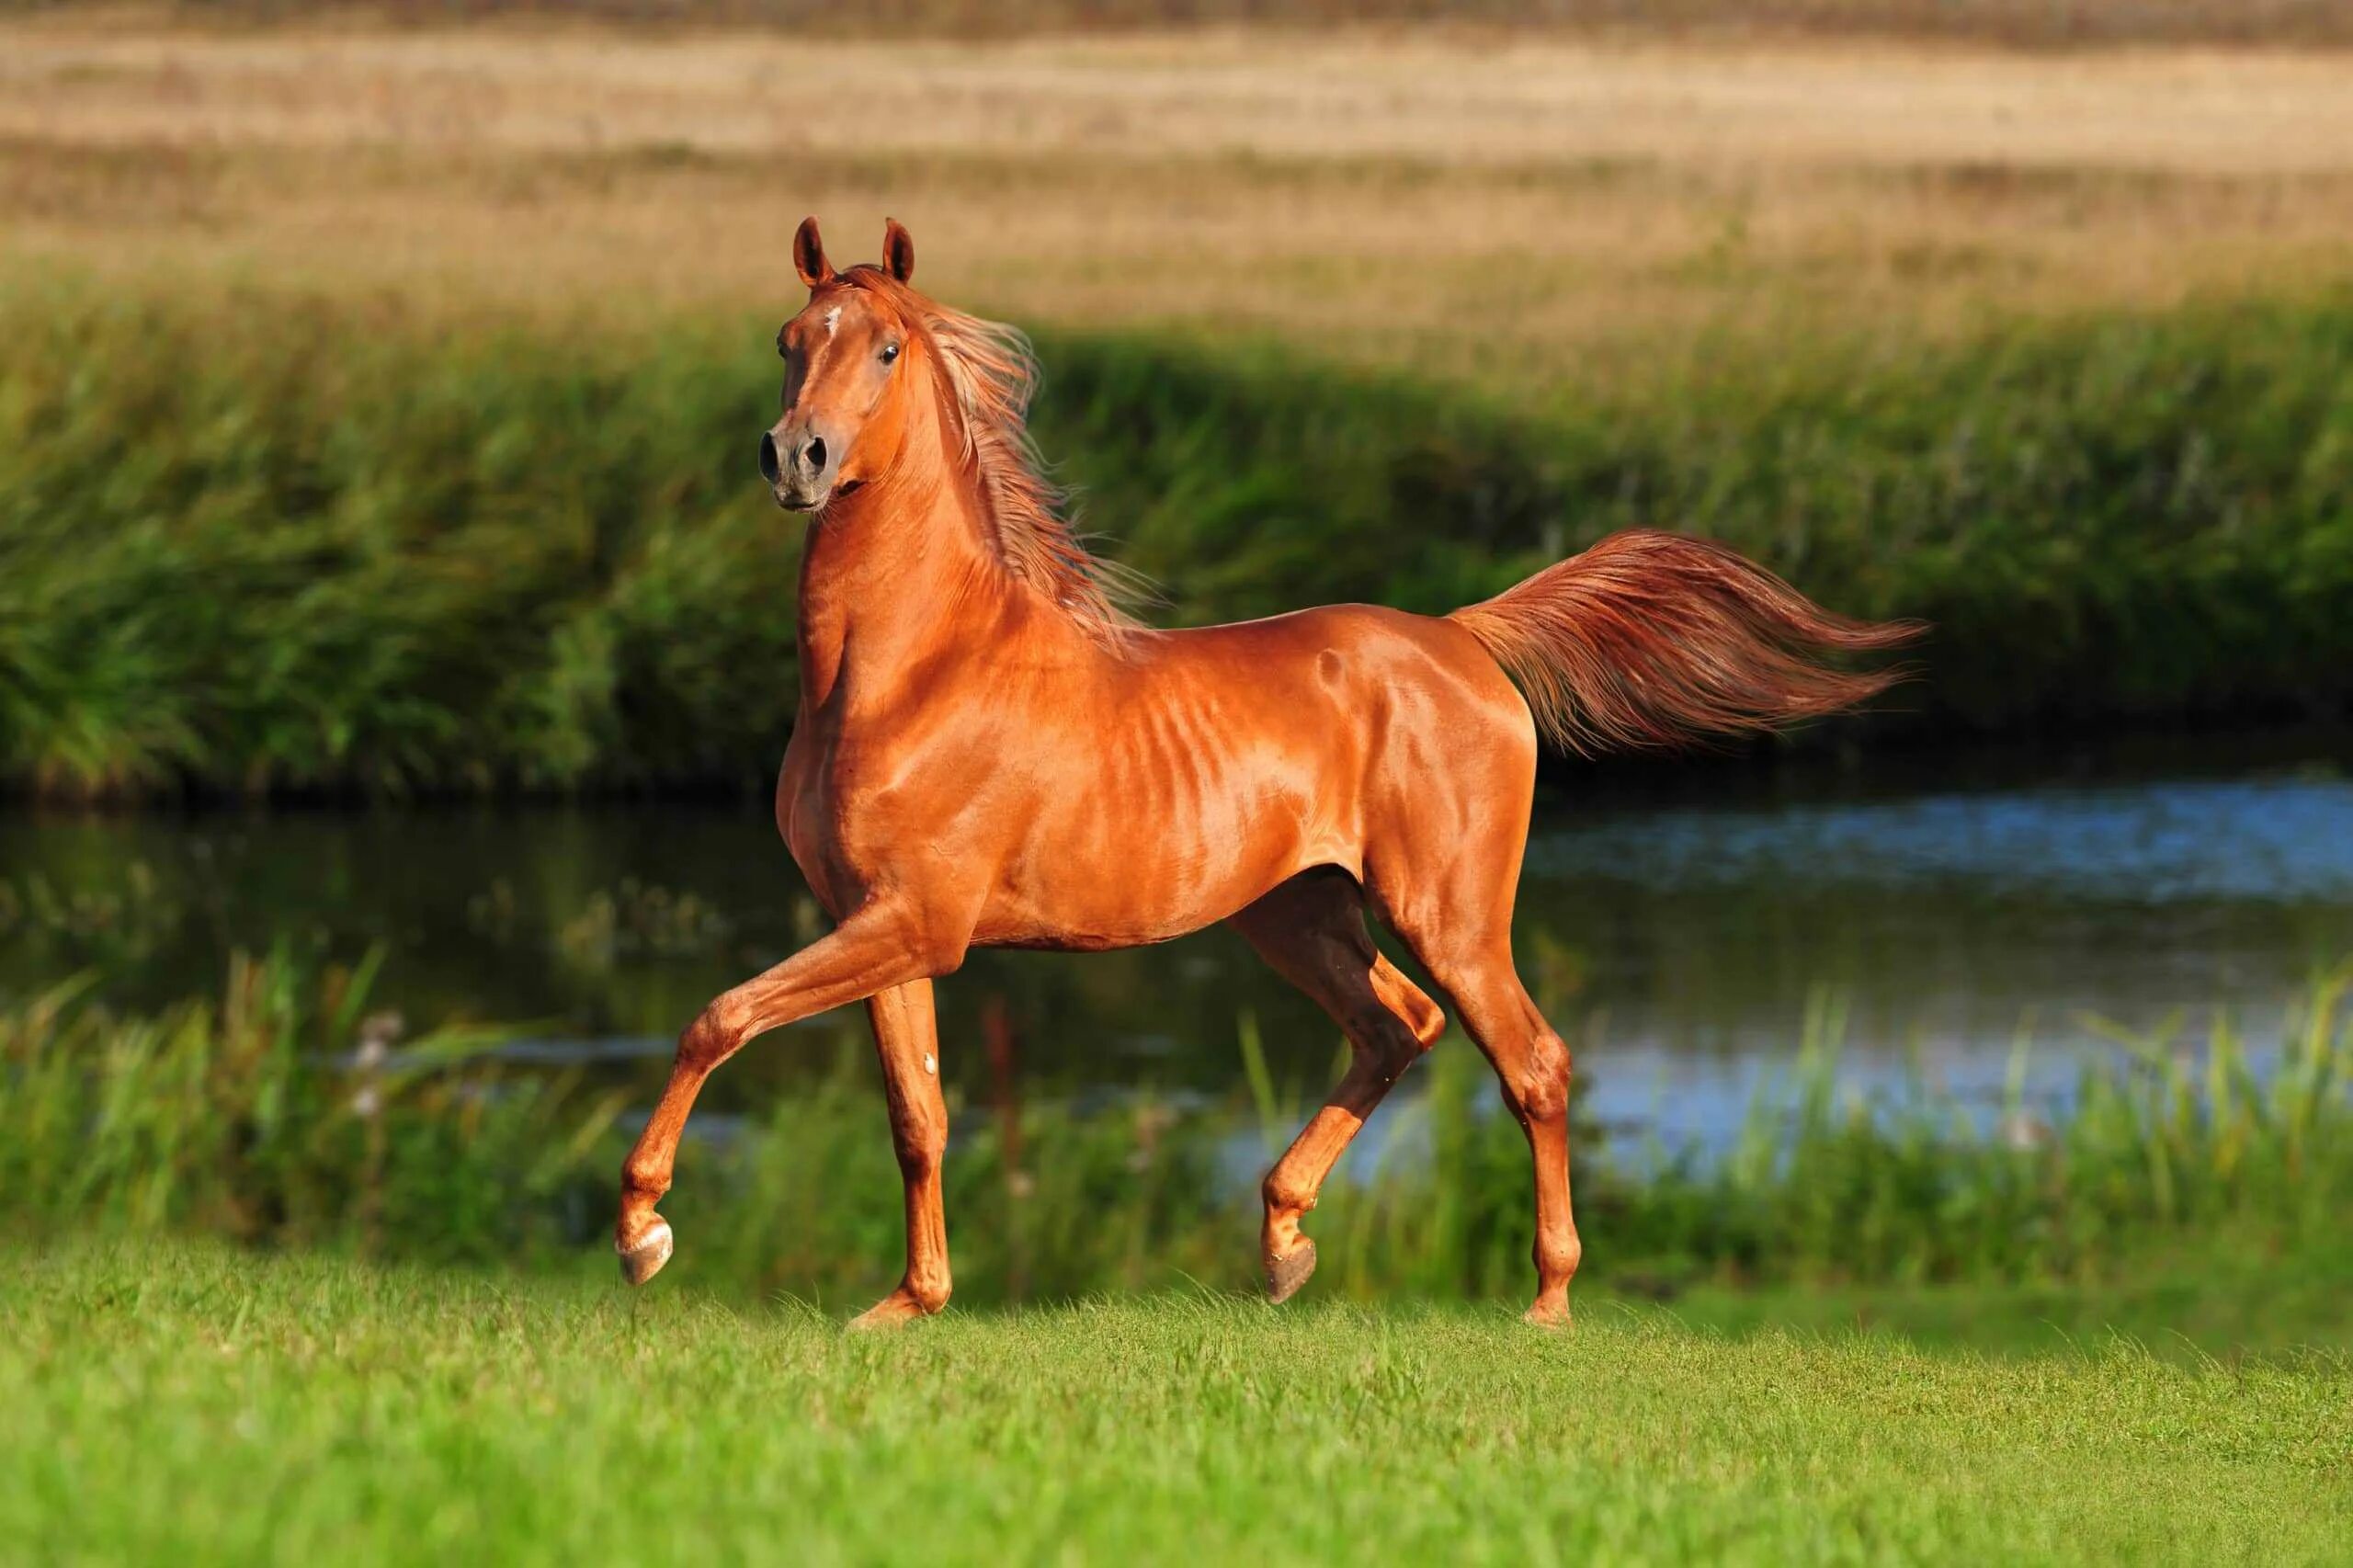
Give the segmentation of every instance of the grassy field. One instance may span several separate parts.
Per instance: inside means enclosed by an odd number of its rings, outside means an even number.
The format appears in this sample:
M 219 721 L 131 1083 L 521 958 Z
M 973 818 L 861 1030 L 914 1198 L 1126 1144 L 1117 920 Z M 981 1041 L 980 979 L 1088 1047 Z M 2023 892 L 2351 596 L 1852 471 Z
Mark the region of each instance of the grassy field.
M 1446 610 L 1630 523 L 1717 534 L 1851 614 L 1926 616 L 1939 631 L 1897 704 L 1935 733 L 2339 713 L 2353 698 L 2346 472 L 2353 331 L 2353 55 L 2197 48 L 2040 53 L 1879 42 L 1343 29 L 1310 37 L 1225 30 L 951 43 L 530 27 L 199 26 L 65 9 L 0 23 L 0 780 L 53 793 L 767 788 L 790 716 L 796 537 L 765 504 L 745 454 L 777 392 L 768 337 L 792 304 L 785 238 L 804 211 L 824 212 L 842 259 L 868 253 L 886 210 L 915 225 L 927 287 L 1040 328 L 1050 377 L 1039 430 L 1116 551 L 1165 585 L 1167 619 L 1199 622 L 1355 597 Z
M 1650 1311 L 1587 1311 L 1573 1331 L 1549 1335 L 1492 1312 L 1269 1309 L 1221 1296 L 1172 1297 L 999 1317 L 961 1313 L 883 1340 L 853 1339 L 800 1309 L 729 1311 L 690 1298 L 173 1247 L 1 1254 L 0 1533 L 32 1560 L 233 1562 L 515 1560 L 1308 1561 L 1383 1553 L 1449 1561 L 2088 1561 L 2277 1562 L 2340 1560 L 2353 1520 L 2353 1380 L 2338 1359 L 2229 1369 L 2166 1365 L 2117 1341 L 2024 1361 L 1928 1355 L 1885 1338 L 1713 1335 Z
M 1589 4 L 1503 0 L 874 0 L 853 10 L 793 0 L 709 0 L 695 15 L 711 25 L 784 28 L 803 39 L 918 35 L 968 40 L 1083 29 L 1130 30 L 1189 24 L 1248 22 L 1300 28 L 1354 23 L 1451 26 L 1464 32 L 1624 38 L 1888 38 L 1909 41 L 1955 40 L 2028 49 L 2189 42 L 2323 46 L 2353 41 L 2353 17 L 2333 0 L 1595 0 Z M 230 26 L 276 23 L 291 16 L 413 26 L 563 17 L 676 30 L 678 13 L 654 0 L 173 0 L 133 6 L 101 0 L 82 8 L 111 15 Z M 23 8 L 40 10 L 45 0 L 11 0 Z
M 2316 992 L 2314 1021 L 2262 1079 L 2227 1039 L 2200 1062 L 2149 1040 L 2115 1078 L 2086 1080 L 2076 1114 L 2026 1143 L 1973 1132 L 1953 1105 L 1875 1121 L 1817 1084 L 1788 1119 L 1766 1113 L 1715 1171 L 1631 1180 L 1589 1149 L 1579 1179 L 1588 1252 L 1574 1331 L 1548 1335 L 1509 1316 L 1525 1285 L 1525 1152 L 1468 1052 L 1449 1040 L 1426 1069 L 1428 1159 L 1336 1185 L 1315 1219 L 1327 1265 L 1306 1296 L 1277 1311 L 1239 1296 L 1254 1247 L 1246 1195 L 1218 1196 L 1222 1123 L 1152 1106 L 1083 1119 L 1033 1110 L 1018 1183 L 996 1127 L 961 1118 L 948 1176 L 962 1290 L 947 1317 L 881 1341 L 844 1337 L 839 1321 L 886 1281 L 897 1244 L 896 1178 L 871 1087 L 848 1076 L 719 1148 L 692 1146 L 668 1209 L 686 1239 L 678 1262 L 644 1292 L 623 1291 L 600 1237 L 619 1153 L 609 1096 L 468 1061 L 489 1036 L 446 1031 L 412 1040 L 375 1069 L 352 1061 L 367 983 L 244 967 L 219 1006 L 123 1021 L 69 996 L 0 1013 L 0 1184 L 13 1195 L 0 1239 L 0 1536 L 33 1561 L 706 1560 L 1335 1559 L 1364 1549 L 1454 1560 L 2328 1562 L 2353 1526 L 2353 1263 L 2338 1244 L 2347 1177 L 2342 993 Z M 1287 1132 L 1300 1108 L 1267 1101 L 1258 1113 Z M 1007 1310 L 1025 1290 L 1074 1304 Z
M 992 42 L 807 40 L 787 33 L 620 33 L 515 25 L 451 31 L 292 25 L 222 31 L 144 25 L 74 9 L 0 26 L 0 267 L 62 265 L 147 290 L 254 279 L 476 321 L 485 312 L 636 323 L 685 308 L 780 313 L 792 290 L 788 238 L 804 212 L 822 213 L 842 261 L 873 254 L 886 210 L 913 226 L 926 284 L 948 301 L 1042 326 L 1273 338 L 1312 355 L 1518 389 L 1616 383 L 1750 345 L 1763 357 L 1823 340 L 1953 338 L 2015 318 L 2305 289 L 2353 271 L 2353 53 L 2178 48 L 2044 55 L 1887 42 L 1579 40 L 1537 32 L 1218 30 Z
M 1890 41 L 1361 28 L 817 43 L 772 31 L 648 34 L 513 22 L 454 28 L 132 17 L 71 7 L 0 21 L 0 319 L 16 348 L 0 370 L 0 778 L 50 792 L 767 787 L 789 718 L 795 538 L 763 504 L 744 453 L 776 394 L 767 339 L 791 302 L 786 238 L 804 211 L 823 212 L 842 258 L 868 254 L 886 210 L 914 224 L 926 287 L 1040 329 L 1050 376 L 1040 431 L 1118 552 L 1165 585 L 1171 619 L 1214 620 L 1343 597 L 1452 608 L 1619 525 L 1679 527 L 1727 538 L 1849 613 L 1925 615 L 1940 628 L 1902 703 L 1937 732 L 2339 712 L 2346 702 L 2347 276 L 2353 276 L 2353 55 L 2188 46 L 2042 53 Z

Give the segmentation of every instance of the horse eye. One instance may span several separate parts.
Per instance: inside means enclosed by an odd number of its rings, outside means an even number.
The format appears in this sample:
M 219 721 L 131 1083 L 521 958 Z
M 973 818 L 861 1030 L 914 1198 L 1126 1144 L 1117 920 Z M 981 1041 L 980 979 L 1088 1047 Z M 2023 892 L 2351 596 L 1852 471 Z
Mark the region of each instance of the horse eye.
M 899 345 L 894 344 L 886 344 L 881 351 L 881 359 L 886 364 L 895 361 L 900 352 Z

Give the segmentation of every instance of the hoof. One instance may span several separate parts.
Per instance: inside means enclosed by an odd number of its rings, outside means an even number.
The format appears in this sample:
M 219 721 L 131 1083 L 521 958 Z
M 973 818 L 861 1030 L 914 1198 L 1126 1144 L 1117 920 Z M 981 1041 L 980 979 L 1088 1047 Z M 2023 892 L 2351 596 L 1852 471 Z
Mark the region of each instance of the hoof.
M 662 1268 L 672 1256 L 673 1237 L 670 1225 L 657 1217 L 635 1244 L 625 1247 L 616 1243 L 620 1269 L 627 1282 L 632 1286 L 642 1286 Z
M 940 1306 L 926 1304 L 904 1288 L 894 1291 L 845 1325 L 847 1333 L 863 1334 L 900 1327 L 916 1319 L 936 1313 Z
M 1551 1300 L 1540 1298 L 1523 1315 L 1524 1322 L 1547 1329 L 1565 1329 L 1572 1325 L 1572 1316 L 1566 1298 Z
M 1313 1241 L 1302 1239 L 1297 1249 L 1285 1256 L 1267 1259 L 1266 1266 L 1266 1285 L 1269 1303 L 1279 1303 L 1290 1298 L 1305 1284 L 1315 1269 L 1317 1259 L 1316 1248 Z

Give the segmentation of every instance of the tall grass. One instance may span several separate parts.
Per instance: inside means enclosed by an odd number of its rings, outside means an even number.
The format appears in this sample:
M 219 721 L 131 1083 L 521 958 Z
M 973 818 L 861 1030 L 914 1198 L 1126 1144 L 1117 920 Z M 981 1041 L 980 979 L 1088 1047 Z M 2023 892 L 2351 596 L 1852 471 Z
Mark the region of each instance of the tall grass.
M 747 454 L 774 406 L 776 372 L 760 323 L 660 316 L 590 337 L 511 324 L 449 339 L 384 308 L 205 290 L 181 300 L 19 281 L 0 301 L 12 350 L 0 366 L 0 778 L 41 791 L 765 788 L 790 719 L 798 524 L 766 503 Z M 1050 338 L 1040 434 L 1123 557 L 1164 585 L 1175 620 L 1209 620 L 1347 598 L 1440 611 L 1489 592 L 1615 527 L 1652 523 L 1721 536 L 1844 611 L 1934 620 L 1910 722 L 1993 730 L 2107 719 L 2340 709 L 2352 695 L 2353 298 L 2337 297 L 2020 327 L 1997 341 L 1696 369 L 1651 387 L 1588 387 L 1555 408 L 1510 408 L 1402 380 L 1336 372 L 1267 348 L 1213 353 L 1135 335 Z
M 2353 968 L 2317 981 L 2293 1032 L 2253 1046 L 2223 1024 L 2196 1051 L 2175 1040 L 2124 1036 L 2116 1055 L 2086 1067 L 2065 1109 L 2044 1117 L 2016 1097 L 1995 1117 L 1920 1085 L 1893 1103 L 1868 1103 L 1837 1088 L 1836 1008 L 1818 1008 L 1790 1080 L 1760 1096 L 1745 1136 L 1722 1155 L 1631 1158 L 1584 1129 L 1576 1177 L 1589 1276 L 1648 1290 L 1715 1282 L 2091 1278 L 2170 1242 L 2302 1250 L 2334 1244 L 2353 1184 Z M 44 1232 L 208 1233 L 253 1243 L 530 1267 L 605 1245 L 616 1172 L 631 1130 L 619 1100 L 575 1077 L 518 1072 L 484 1052 L 495 1034 L 443 1032 L 390 1047 L 365 1008 L 367 969 L 311 978 L 278 959 L 233 964 L 223 996 L 143 1018 L 116 1017 L 73 986 L 0 1016 L 0 1183 L 12 1195 L 5 1226 Z M 1254 1178 L 1308 1108 L 1276 1090 L 1261 1061 L 1250 1102 L 1188 1106 L 1149 1100 L 1087 1116 L 1062 1107 L 957 1107 L 946 1175 L 961 1299 L 995 1302 L 1194 1281 L 1246 1286 L 1255 1252 Z M 681 1234 L 679 1278 L 726 1290 L 790 1290 L 832 1302 L 879 1291 L 894 1276 L 900 1239 L 899 1179 L 863 1044 L 846 1036 L 835 1076 L 748 1124 L 707 1118 L 665 1209 Z M 1530 1233 L 1527 1153 L 1474 1052 L 1449 1040 L 1388 1109 L 1372 1153 L 1342 1169 L 1312 1222 L 1327 1263 L 1320 1288 L 1359 1297 L 1509 1297 L 1524 1287 Z

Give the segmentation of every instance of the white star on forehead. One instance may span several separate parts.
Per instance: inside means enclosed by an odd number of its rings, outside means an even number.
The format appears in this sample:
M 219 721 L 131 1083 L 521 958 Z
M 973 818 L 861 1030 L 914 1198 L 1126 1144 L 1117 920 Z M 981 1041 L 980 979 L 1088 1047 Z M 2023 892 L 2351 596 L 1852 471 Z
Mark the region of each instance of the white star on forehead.
M 824 319 L 824 324 L 829 338 L 834 335 L 843 309 L 836 305 L 828 312 Z

